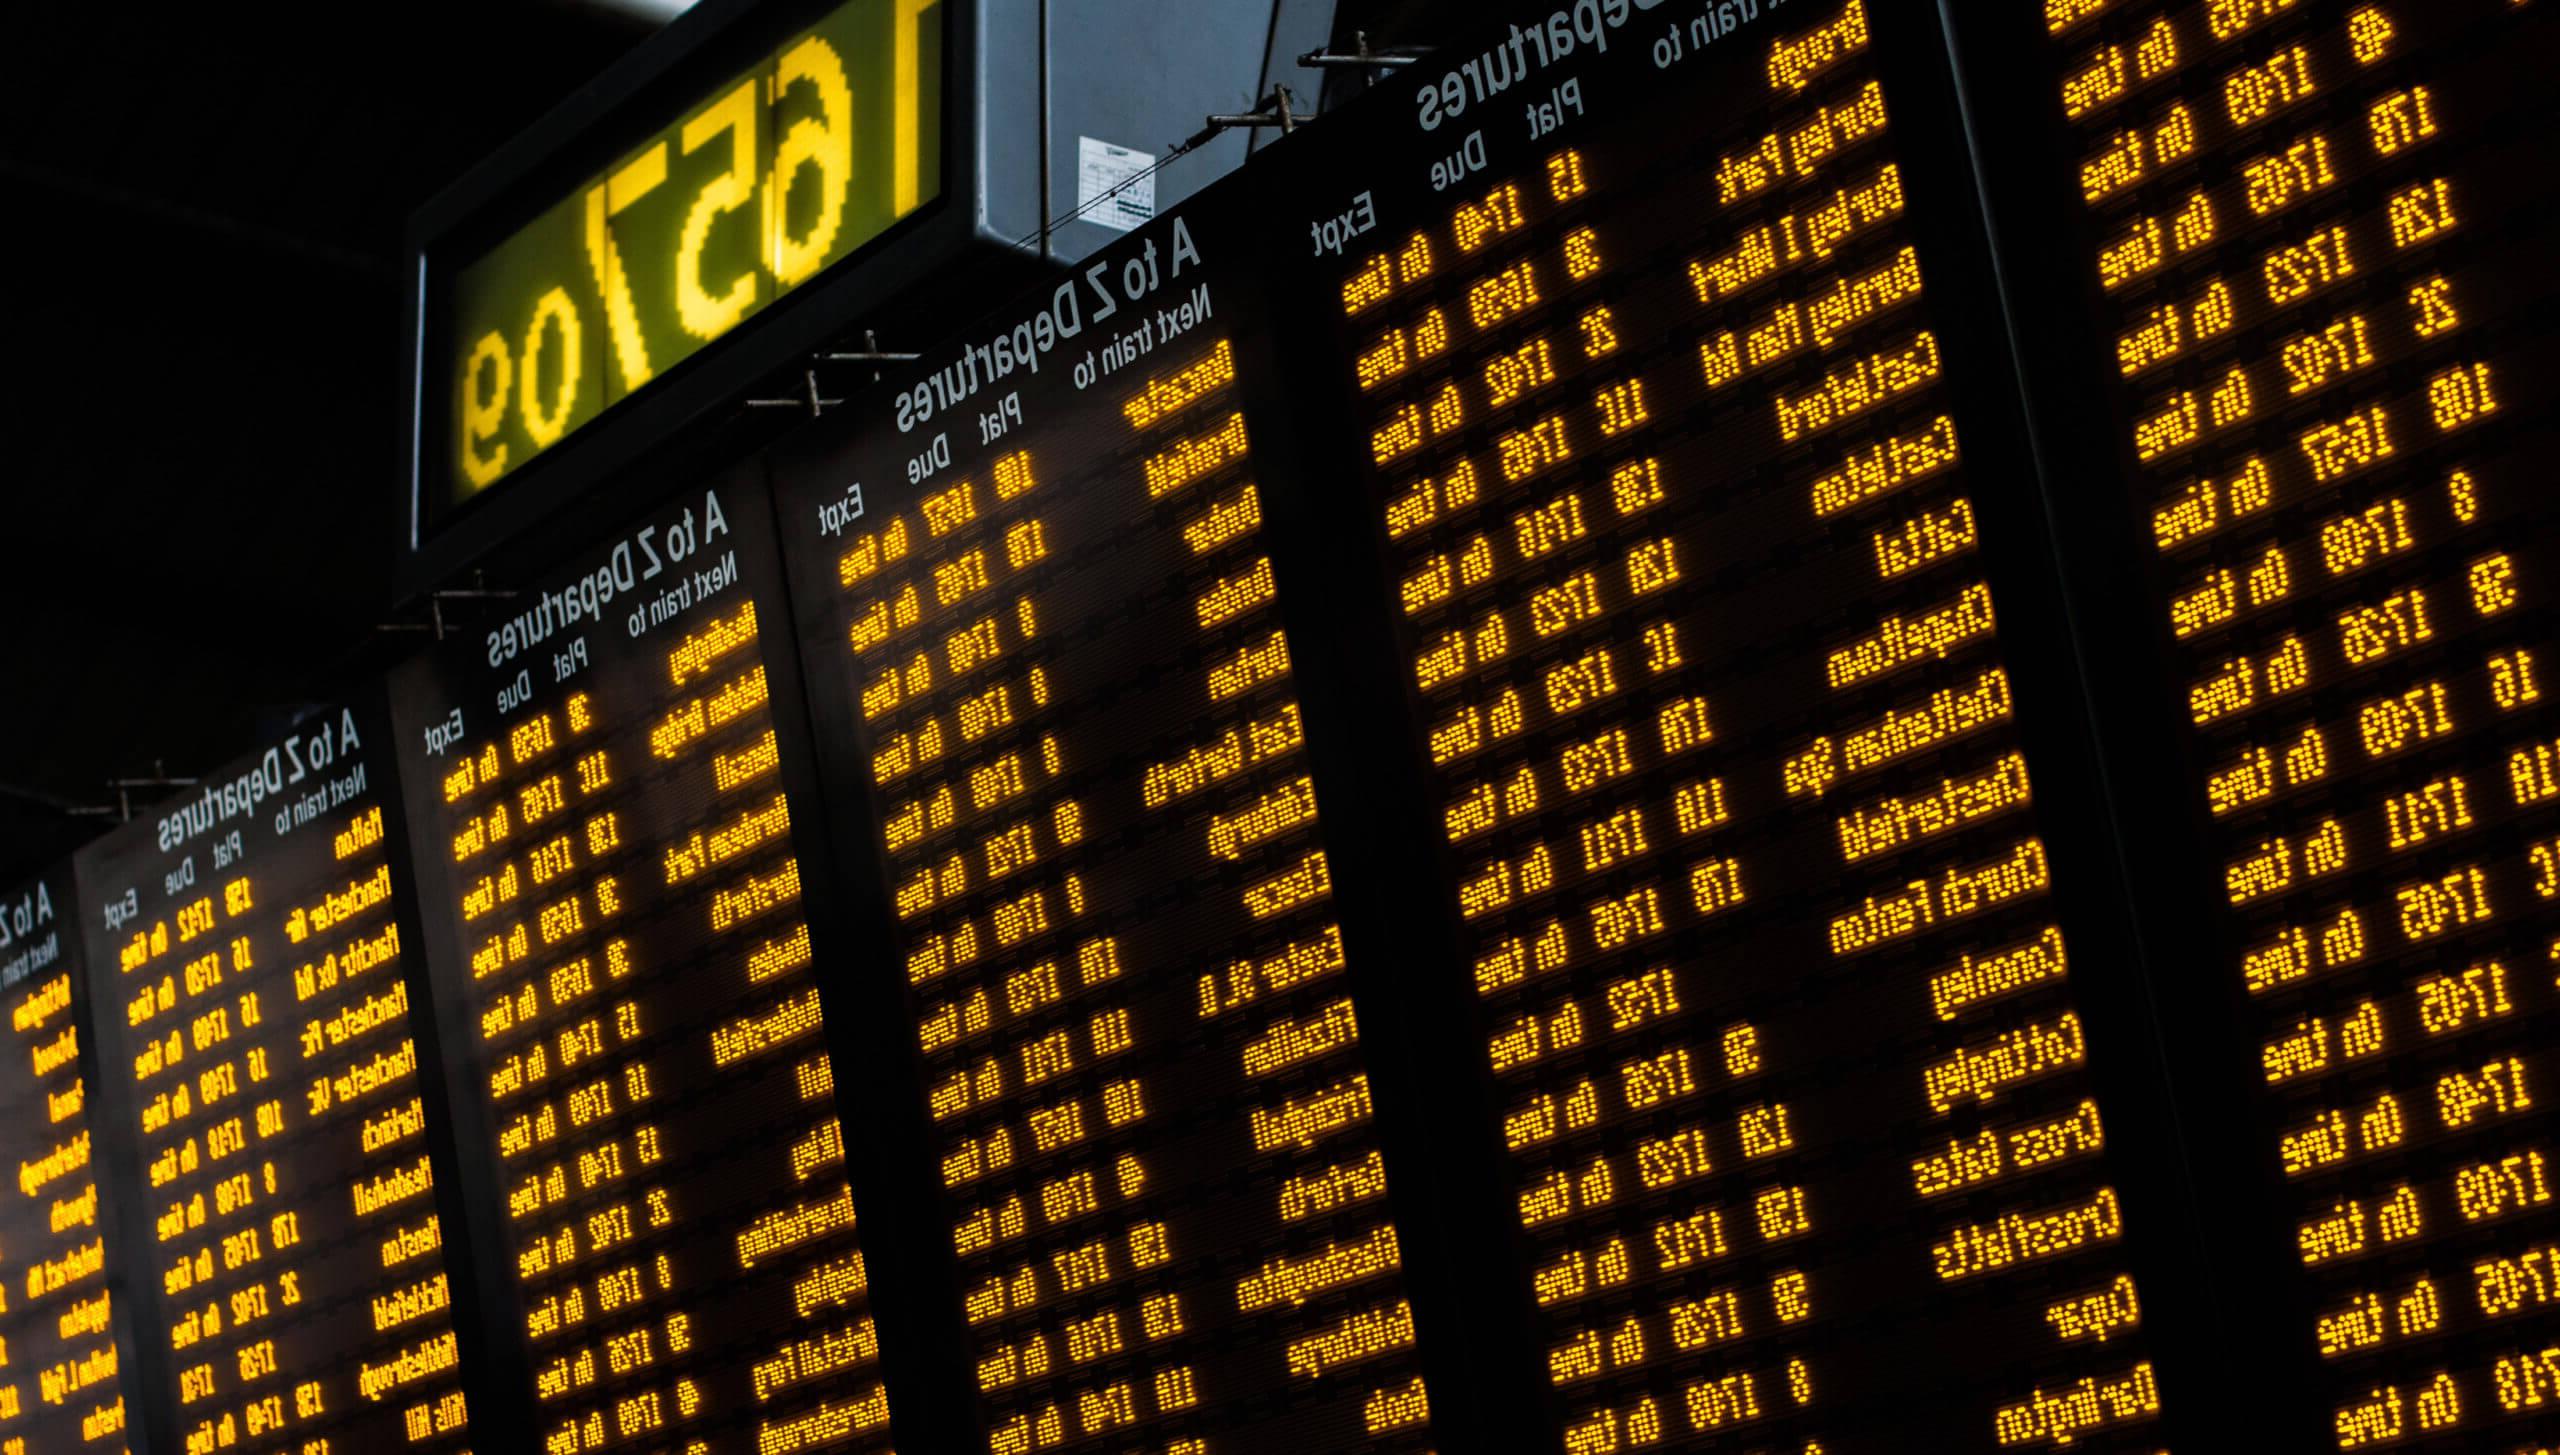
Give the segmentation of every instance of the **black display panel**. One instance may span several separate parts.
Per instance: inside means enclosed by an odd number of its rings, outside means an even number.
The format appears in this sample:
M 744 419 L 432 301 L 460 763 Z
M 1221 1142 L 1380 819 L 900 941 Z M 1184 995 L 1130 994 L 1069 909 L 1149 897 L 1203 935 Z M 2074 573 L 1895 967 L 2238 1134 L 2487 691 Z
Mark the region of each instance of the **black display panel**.
M 2554 692 L 2555 514 L 2547 476 L 2554 330 L 2550 8 L 2493 0 L 2271 0 L 2203 5 L 2017 0 L 1968 8 L 1963 37 L 1980 100 L 2050 461 L 2125 801 L 2128 851 L 2145 895 L 2198 1154 L 2220 1206 L 2218 1262 L 2253 1377 L 2282 1448 L 2544 1449 L 2560 1390 L 2551 1081 L 2560 862 Z
M 349 707 L 330 707 L 84 850 L 76 860 L 85 910 L 86 975 L 98 1039 L 99 1107 L 135 1189 L 109 1233 L 135 1268 L 137 1337 L 148 1345 L 132 1387 L 152 1450 L 340 1452 L 461 1448 L 468 1432 L 435 1165 L 405 963 L 411 951 L 398 917 L 406 890 L 389 853 L 398 813 L 379 722 Z
M 403 758 L 432 991 L 489 1334 L 491 1394 L 543 1455 L 618 1449 L 734 1452 L 888 1449 L 889 1414 L 809 928 L 765 660 L 773 626 L 769 510 L 758 488 L 720 482 L 675 498 L 517 595 L 494 619 L 394 674 L 391 711 Z
M 1434 1429 L 1404 1265 L 1412 1254 L 1376 1124 L 1379 1093 L 1362 988 L 1374 974 L 1333 910 L 1334 794 L 1309 774 L 1294 639 L 1260 522 L 1269 493 L 1243 413 L 1220 251 L 1237 236 L 1194 208 L 1141 229 L 1049 292 L 986 319 L 775 456 L 777 507 L 833 811 L 886 957 L 863 967 L 863 992 L 908 1027 L 904 1049 L 940 1185 L 930 1237 L 950 1240 L 988 1450 L 1139 1449 L 1153 1454 L 1430 1449 Z
M 1368 763 L 1363 808 L 1396 861 L 1365 877 L 1396 886 L 1414 1033 L 1466 1043 L 1439 1130 L 1505 1160 L 1503 1285 L 1549 1392 L 1532 1449 L 2155 1448 L 2164 1439 L 2182 1212 L 2162 1158 L 2150 1048 L 2054 593 L 1940 34 L 1929 7 L 1828 2 L 1653 14 L 1605 5 L 1461 42 L 1274 155 L 1265 299 L 1289 441 L 1284 529 L 1333 546 L 1330 596 L 1344 657 L 1383 663 L 1361 712 L 1311 724 L 1319 746 Z
M 76 891 L 68 862 L 0 896 L 0 1000 L 9 1016 L 6 1058 L 0 1061 L 0 1164 L 14 1174 L 0 1194 L 0 1455 L 76 1450 L 121 1451 L 130 1437 L 123 1385 L 131 1345 L 130 1291 L 123 1278 L 127 1250 L 102 1209 L 108 1200 L 131 1196 L 125 1160 L 100 1143 L 88 1094 L 96 1073 Z

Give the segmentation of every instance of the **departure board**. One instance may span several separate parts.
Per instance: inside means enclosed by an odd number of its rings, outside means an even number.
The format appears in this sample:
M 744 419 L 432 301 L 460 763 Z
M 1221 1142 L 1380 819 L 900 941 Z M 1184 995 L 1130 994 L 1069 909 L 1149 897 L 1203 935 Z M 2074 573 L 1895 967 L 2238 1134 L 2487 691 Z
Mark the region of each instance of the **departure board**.
M 56 1451 L 122 1452 L 131 1438 L 123 1389 L 131 1306 L 116 1284 L 130 1250 L 117 1241 L 115 1270 L 110 1272 L 108 1244 L 116 1235 L 102 1209 L 104 1197 L 127 1192 L 115 1183 L 117 1158 L 100 1152 L 87 1093 L 94 1070 L 76 892 L 68 864 L 0 896 L 0 1000 L 8 1009 L 11 1030 L 5 1062 L 0 1064 L 0 1165 L 15 1173 L 0 1197 L 0 1455 L 42 1455 Z
M 148 1305 L 134 1310 L 152 1383 L 131 1386 L 165 1424 L 168 1448 L 336 1455 L 399 1449 L 461 1450 L 468 1435 L 455 1327 L 398 912 L 404 890 L 388 855 L 398 810 L 377 723 L 350 707 L 327 707 L 84 850 L 77 860 L 85 913 L 86 978 L 98 1040 L 99 1109 L 137 1193 L 107 1233 Z
M 2109 582 L 2123 631 L 2090 644 L 2126 735 L 2127 783 L 2158 775 L 2135 820 L 2136 858 L 2154 877 L 2165 957 L 2188 973 L 2206 1107 L 2190 1124 L 2246 1138 L 2222 1190 L 2237 1272 L 2268 1321 L 2252 1360 L 2277 1399 L 2284 1447 L 2546 1449 L 2560 1388 L 2560 1267 L 2555 1260 L 2552 1030 L 2560 1010 L 2560 747 L 2552 701 L 2555 513 L 2545 471 L 2553 365 L 2550 8 L 2500 0 L 2219 0 L 2206 4 L 2010 0 L 1975 12 L 1981 54 L 2017 58 L 2028 91 L 2001 117 L 2037 142 L 2008 181 L 2022 277 L 2049 266 L 2068 280 L 2026 311 L 2048 317 L 2057 494 L 2087 513 L 2081 575 Z
M 2111 920 L 2075 921 L 2059 879 L 2106 883 L 2105 855 L 2071 856 L 2068 770 L 2048 781 L 2035 715 L 2071 707 L 2068 681 L 2010 652 L 2011 615 L 2044 609 L 2004 584 L 2044 539 L 2032 497 L 1990 451 L 2015 416 L 1972 404 L 2011 380 L 1997 333 L 1985 334 L 1979 258 L 1952 247 L 1971 202 L 1959 135 L 1912 98 L 1944 108 L 1944 50 L 1926 8 L 1829 2 L 1643 18 L 1607 5 L 1513 26 L 1398 73 L 1377 98 L 1292 146 L 1268 289 L 1294 390 L 1335 400 L 1293 433 L 1301 521 L 1373 558 L 1342 569 L 1376 584 L 1339 615 L 1354 652 L 1391 640 L 1401 702 L 1369 749 L 1426 780 L 1414 914 L 1445 915 L 1450 949 L 1402 972 L 1452 988 L 1449 1016 L 1420 1033 L 1470 1038 L 1508 1165 L 1519 1266 L 1490 1270 L 1534 1316 L 1555 1424 L 1521 1449 L 2157 1448 L 2164 1409 L 2114 1112 L 2092 1049 L 2128 1032 L 2088 1013 L 2083 968 L 2114 957 Z
M 1331 910 L 1330 794 L 1309 775 L 1296 679 L 1299 651 L 1275 606 L 1281 585 L 1260 530 L 1266 491 L 1238 391 L 1239 352 L 1225 330 L 1216 236 L 1193 211 L 1143 227 L 1054 289 L 984 321 L 776 456 L 777 496 L 815 719 L 855 859 L 873 876 L 880 1002 L 906 1016 L 931 1135 L 988 1450 L 1105 1449 L 1165 1454 L 1430 1449 L 1431 1415 L 1394 1209 L 1357 986 L 1365 967 Z
M 2560 502 L 2541 479 L 2560 364 L 2554 0 L 1520 0 L 1097 253 L 868 380 L 825 373 L 760 455 L 677 484 L 678 450 L 494 554 L 429 649 L 0 898 L 0 991 L 20 1058 L 0 1070 L 0 1453 L 586 1455 L 1221 1455 L 2385 1448 L 2551 1455 L 2560 1416 Z
M 731 481 L 680 495 L 505 604 L 495 618 L 395 674 L 392 707 L 412 810 L 426 949 L 491 1332 L 493 1382 L 543 1455 L 623 1449 L 769 1454 L 888 1449 L 889 1416 L 844 1141 L 765 664 L 772 622 L 757 593 L 773 582 L 768 509 L 759 491 Z

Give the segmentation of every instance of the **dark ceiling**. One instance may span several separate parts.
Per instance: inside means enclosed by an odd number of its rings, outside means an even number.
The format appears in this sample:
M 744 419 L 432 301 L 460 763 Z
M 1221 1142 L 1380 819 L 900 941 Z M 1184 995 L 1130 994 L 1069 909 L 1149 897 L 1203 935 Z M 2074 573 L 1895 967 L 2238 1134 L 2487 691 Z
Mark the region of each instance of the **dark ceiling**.
M 397 379 L 395 257 L 406 212 L 641 39 L 652 27 L 599 7 L 502 0 L 441 0 L 410 7 L 9 5 L 0 27 L 11 82 L 0 90 L 0 182 L 9 198 L 0 248 L 18 363 L 6 372 L 7 548 L 0 555 L 0 881 L 72 845 L 100 825 L 65 811 L 109 802 L 108 779 L 192 772 L 231 755 L 308 688 L 312 663 L 358 642 L 382 606 Z
M 397 254 L 405 214 L 651 33 L 651 23 L 576 0 L 441 0 L 413 6 L 17 4 L 0 16 L 10 82 L 0 89 L 0 261 L 17 364 L 0 375 L 7 480 L 0 576 L 0 883 L 19 876 L 101 830 L 115 780 L 188 775 L 226 760 L 324 688 L 334 668 L 363 656 L 388 608 L 399 384 Z M 1344 0 L 1336 35 L 1364 26 L 1378 45 L 1418 39 L 1462 8 L 1444 0 Z

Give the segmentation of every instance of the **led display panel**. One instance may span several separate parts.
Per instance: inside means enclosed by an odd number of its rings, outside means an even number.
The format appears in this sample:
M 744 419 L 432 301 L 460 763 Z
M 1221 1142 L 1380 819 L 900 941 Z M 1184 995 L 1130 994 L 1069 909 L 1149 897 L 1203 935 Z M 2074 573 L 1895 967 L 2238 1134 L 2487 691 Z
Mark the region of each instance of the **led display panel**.
M 824 272 L 936 198 L 942 188 L 942 76 L 946 10 L 939 0 L 846 0 L 668 119 L 652 118 L 654 134 L 555 199 L 510 235 L 480 249 L 433 257 L 428 306 L 442 360 L 427 373 L 447 409 L 416 464 L 422 514 L 433 521 L 492 487 L 789 292 Z
M 488 622 L 395 674 L 392 707 L 412 812 L 426 956 L 489 1327 L 493 1392 L 523 1419 L 543 1455 L 606 1450 L 886 1451 L 890 1421 L 829 1051 L 765 665 L 774 622 L 758 591 L 773 581 L 768 507 L 757 489 L 722 482 L 678 496 L 515 596 Z
M 1401 916 L 1444 919 L 1440 949 L 1402 975 L 1449 990 L 1422 1034 L 1472 1040 L 1480 1121 L 1506 1159 L 1512 1264 L 1482 1270 L 1531 1313 L 1552 1423 L 1529 1449 L 1835 1449 L 1909 1441 L 1928 1448 L 2156 1448 L 2175 1389 L 2156 1363 L 2135 1186 L 2105 1052 L 2147 1066 L 2147 1032 L 2093 1010 L 2094 977 L 2122 977 L 2120 920 L 2074 908 L 2113 891 L 2107 855 L 2088 852 L 2084 761 L 2046 749 L 2077 708 L 2047 621 L 2042 518 L 2020 470 L 2009 359 L 1991 317 L 1940 37 L 1924 6 L 1568 7 L 1451 47 L 1276 156 L 1266 297 L 1295 414 L 1285 515 L 1336 546 L 1340 636 L 1352 657 L 1391 643 L 1395 711 L 1363 717 L 1376 812 L 1411 810 Z
M 2022 295 L 2043 358 L 2058 508 L 2073 510 L 2097 682 L 2120 725 L 2132 862 L 2147 868 L 2158 923 L 2164 990 L 2183 995 L 2200 1141 L 2231 1133 L 2222 1203 L 2239 1314 L 2260 1321 L 2250 1365 L 2282 1398 L 2275 1436 L 2286 1448 L 2543 1449 L 2560 1389 L 2550 1049 L 2560 951 L 2560 758 L 2551 682 L 2555 521 L 2546 471 L 2552 355 L 2551 8 L 2499 0 L 2220 0 L 2208 5 L 2019 0 L 1969 14 L 1996 131 L 2013 139 L 1994 199 L 2011 208 L 2021 286 L 2054 274 L 2047 292 Z
M 1162 1454 L 1429 1449 L 1434 1434 L 1376 1104 L 1358 985 L 1366 967 L 1332 911 L 1332 795 L 1309 775 L 1294 641 L 1277 612 L 1280 581 L 1260 528 L 1267 491 L 1242 403 L 1215 233 L 1191 210 L 1142 228 L 1050 291 L 986 319 L 775 456 L 776 492 L 812 705 L 850 861 L 870 879 L 871 929 L 893 952 L 867 974 L 879 1002 L 904 1020 L 941 1186 L 936 1236 L 952 1240 L 987 1449 L 1105 1448 Z
M 101 1210 L 105 1198 L 126 1194 L 120 1158 L 100 1147 L 88 1093 L 95 1070 L 76 892 L 68 864 L 0 895 L 0 1002 L 8 1009 L 10 1033 L 0 1071 L 0 1165 L 15 1173 L 0 1195 L 0 1452 L 121 1451 L 130 1438 L 123 1389 L 130 1299 L 111 1269 L 107 1243 L 118 1236 Z
M 76 859 L 85 908 L 85 973 L 98 1043 L 99 1108 L 135 1190 L 108 1237 L 136 1269 L 138 1339 L 151 1341 L 133 1395 L 150 1406 L 152 1441 L 182 1452 L 460 1450 L 469 1433 L 410 994 L 399 902 L 406 892 L 388 853 L 398 811 L 379 724 L 351 707 L 328 707 L 87 848 Z

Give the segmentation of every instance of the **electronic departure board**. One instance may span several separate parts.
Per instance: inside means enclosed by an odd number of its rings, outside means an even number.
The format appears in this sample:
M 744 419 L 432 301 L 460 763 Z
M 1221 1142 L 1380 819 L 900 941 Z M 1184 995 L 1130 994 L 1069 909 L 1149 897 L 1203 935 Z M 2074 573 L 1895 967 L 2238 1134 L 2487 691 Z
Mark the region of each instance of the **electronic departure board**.
M 432 523 L 578 430 L 934 199 L 940 191 L 944 9 L 938 0 L 844 0 L 705 93 L 650 135 L 489 248 L 435 255 L 427 306 L 446 359 L 439 398 L 449 405 L 436 456 L 414 461 L 421 519 Z
M 2560 364 L 2551 0 L 1549 0 L 1380 76 L 1368 94 L 877 381 L 812 381 L 812 414 L 755 458 L 506 548 L 483 619 L 0 900 L 0 994 L 24 1058 L 0 1074 L 17 1193 L 0 1199 L 0 1451 L 767 1455 L 890 1450 L 1214 1455 L 2414 1448 L 2547 1455 L 2560 1420 L 2560 509 L 2542 476 Z M 527 232 L 460 275 L 494 332 L 448 332 L 444 499 L 468 497 L 753 313 L 936 194 L 942 5 L 860 0 L 730 68 L 691 118 L 581 185 L 544 225 L 606 303 L 522 289 Z M 620 269 L 676 313 L 626 329 Z
M 99 1153 L 87 1095 L 96 1071 L 87 1007 L 78 903 L 68 862 L 58 869 L 0 896 L 0 1000 L 8 1009 L 12 1035 L 0 1071 L 0 1165 L 14 1169 L 12 1183 L 0 1193 L 0 1455 L 85 1450 L 120 1452 L 132 1438 L 122 1389 L 131 1332 L 129 1297 L 119 1286 L 129 1252 L 101 1210 L 104 1197 L 131 1195 L 116 1158 Z
M 2222 1202 L 2228 1275 L 2263 1325 L 2251 1352 L 2264 1387 L 2281 1389 L 2283 1447 L 2546 1449 L 2560 1388 L 2552 1033 L 2560 1008 L 2560 721 L 2554 709 L 2555 512 L 2546 475 L 2553 355 L 2551 8 L 2499 0 L 2218 0 L 2209 4 L 2015 0 L 1968 9 L 1982 52 L 2025 59 L 1985 93 L 2015 169 L 1997 176 L 2021 279 L 2056 275 L 2021 311 L 2039 319 L 2057 496 L 2079 508 L 2076 573 L 2091 583 L 2093 682 L 2123 733 L 2131 857 L 2150 882 L 2163 986 L 2186 994 L 2196 1136 L 2235 1135 Z
M 2085 762 L 2053 741 L 2077 707 L 2052 650 L 2041 516 L 2019 473 L 2008 356 L 1982 313 L 1985 282 L 1934 18 L 1918 8 L 1833 1 L 1656 18 L 1595 6 L 1456 46 L 1274 159 L 1296 212 L 1272 230 L 1269 299 L 1293 391 L 1332 398 L 1291 428 L 1289 517 L 1341 544 L 1339 628 L 1352 656 L 1389 648 L 1396 708 L 1367 718 L 1375 794 L 1420 822 L 1380 831 L 1413 864 L 1404 915 L 1444 918 L 1441 948 L 1400 968 L 1450 992 L 1422 1035 L 1466 1037 L 1487 1092 L 1473 1117 L 1507 1156 L 1516 1266 L 1483 1270 L 1530 1306 L 1555 1423 L 1540 1449 L 2158 1446 L 2175 1389 L 2155 1362 L 2142 1214 L 2105 1056 L 2149 1065 L 2136 1025 L 2092 1011 L 2093 980 L 2121 976 L 2121 920 L 2082 908 L 2112 890 L 2107 855 L 2087 851 Z
M 130 1192 L 105 1232 L 111 1254 L 133 1266 L 140 1370 L 126 1387 L 153 1412 L 142 1441 L 152 1452 L 460 1450 L 469 1436 L 443 1234 L 398 913 L 405 893 L 389 852 L 398 811 L 379 724 L 351 707 L 330 707 L 84 850 L 78 858 L 102 1137 L 131 1160 L 118 1179 Z
M 871 930 L 891 952 L 862 971 L 908 1031 L 942 1191 L 938 1234 L 957 1255 L 986 1447 L 1000 1455 L 1066 1446 L 1166 1454 L 1431 1449 L 1432 1417 L 1387 1159 L 1374 1126 L 1377 1095 L 1357 985 L 1367 970 L 1332 910 L 1332 794 L 1310 776 L 1296 676 L 1302 649 L 1278 615 L 1279 576 L 1260 529 L 1268 492 L 1242 405 L 1216 233 L 1195 209 L 1145 227 L 1050 291 L 986 320 L 776 457 L 777 497 L 812 705 L 852 859 L 874 877 Z
M 494 619 L 395 675 L 392 702 L 413 821 L 427 960 L 490 1330 L 493 1393 L 532 1431 L 523 1447 L 554 1455 L 603 1450 L 746 1452 L 888 1449 L 889 1417 L 856 1214 L 766 669 L 767 642 L 781 629 L 757 593 L 776 579 L 762 492 L 730 481 L 680 495 L 505 605 Z

